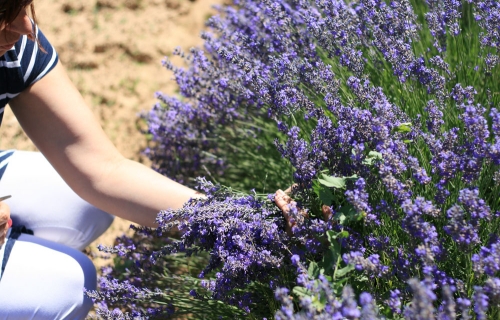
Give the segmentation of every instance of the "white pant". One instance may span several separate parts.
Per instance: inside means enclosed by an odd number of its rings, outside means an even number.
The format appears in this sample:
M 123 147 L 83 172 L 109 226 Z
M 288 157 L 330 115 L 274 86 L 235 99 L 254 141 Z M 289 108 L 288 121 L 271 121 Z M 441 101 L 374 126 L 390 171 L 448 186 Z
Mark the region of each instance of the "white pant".
M 113 220 L 112 216 L 92 206 L 75 194 L 40 153 L 20 151 L 16 151 L 11 157 L 6 170 L 0 181 L 0 196 L 13 195 L 5 202 L 9 203 L 13 225 L 23 225 L 34 231 L 34 236 L 24 234 L 15 242 L 3 275 L 0 281 L 0 320 L 7 319 L 84 319 L 93 304 L 83 293 L 83 289 L 96 290 L 96 271 L 91 261 L 80 251 L 93 241 L 107 229 Z

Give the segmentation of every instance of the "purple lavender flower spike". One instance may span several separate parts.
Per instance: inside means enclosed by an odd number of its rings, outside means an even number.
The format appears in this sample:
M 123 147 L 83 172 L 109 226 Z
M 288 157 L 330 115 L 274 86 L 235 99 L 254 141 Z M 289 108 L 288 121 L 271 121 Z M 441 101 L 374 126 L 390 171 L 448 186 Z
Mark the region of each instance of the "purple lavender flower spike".
M 475 291 L 473 295 L 474 305 L 474 311 L 478 320 L 486 320 L 487 318 L 486 313 L 488 309 L 489 301 L 488 297 L 484 292 L 483 288 L 475 285 L 474 289 Z
M 343 259 L 346 264 L 353 264 L 358 271 L 362 271 L 371 278 L 379 278 L 388 273 L 390 268 L 381 264 L 379 258 L 379 254 L 373 254 L 366 258 L 364 258 L 362 253 L 354 251 L 343 255 Z
M 455 36 L 460 33 L 459 19 L 461 18 L 461 2 L 457 0 L 426 0 L 429 7 L 429 12 L 425 14 L 425 17 L 431 33 L 435 40 L 434 45 L 440 52 L 446 51 L 446 35 L 449 34 Z
M 400 290 L 396 289 L 390 291 L 390 296 L 385 302 L 392 312 L 399 314 L 402 312 L 401 309 L 401 300 L 400 296 L 401 294 Z
M 443 320 L 452 320 L 456 319 L 457 316 L 456 311 L 456 304 L 454 299 L 453 294 L 449 286 L 444 286 L 442 290 L 442 296 L 443 296 L 441 305 L 439 308 L 438 319 Z
M 457 242 L 463 248 L 469 250 L 481 242 L 477 233 L 477 229 L 478 228 L 466 221 L 466 217 L 465 213 L 462 208 L 458 205 L 453 205 L 447 212 L 447 216 L 449 220 L 448 224 L 444 228 L 447 234 L 451 236 L 455 242 Z
M 484 158 L 487 156 L 488 150 L 488 141 L 490 134 L 488 127 L 487 120 L 484 116 L 485 108 L 479 105 L 475 106 L 471 104 L 466 105 L 462 104 L 460 107 L 465 111 L 460 117 L 463 121 L 465 125 L 465 130 L 466 142 L 464 146 L 465 153 L 461 161 L 461 169 L 463 172 L 463 179 L 469 184 L 478 179 L 482 166 Z
M 361 313 L 360 320 L 366 320 L 377 319 L 378 317 L 377 309 L 375 301 L 372 296 L 368 293 L 364 292 L 360 294 L 359 300 L 361 308 Z
M 358 178 L 355 184 L 355 190 L 347 190 L 345 193 L 347 199 L 354 207 L 357 212 L 366 216 L 365 220 L 369 223 L 379 223 L 376 216 L 372 214 L 372 209 L 368 202 L 368 198 L 369 196 L 365 189 L 366 183 L 363 178 Z
M 356 302 L 356 300 L 354 300 L 354 293 L 351 287 L 350 286 L 346 286 L 343 290 L 342 295 L 342 304 L 341 311 L 343 316 L 347 319 L 358 319 L 361 315 L 361 313 Z
M 495 137 L 494 141 L 490 146 L 489 151 L 489 155 L 495 165 L 500 165 L 500 111 L 494 108 L 491 108 L 490 113 L 490 117 L 492 121 L 492 131 Z
M 471 302 L 469 299 L 465 298 L 457 298 L 457 304 L 461 314 L 461 319 L 467 320 L 471 319 L 470 312 Z
M 480 35 L 480 42 L 483 47 L 496 48 L 496 54 L 489 53 L 485 60 L 486 64 L 486 71 L 489 71 L 498 64 L 500 60 L 498 55 L 500 46 L 500 34 L 498 31 L 498 27 L 500 24 L 500 8 L 497 1 L 493 0 L 484 0 L 475 2 L 475 19 L 483 31 Z
M 473 267 L 475 272 L 478 274 L 486 274 L 493 277 L 500 271 L 500 240 L 495 241 L 488 247 L 482 246 L 479 253 L 472 256 Z
M 443 117 L 443 113 L 437 105 L 434 100 L 430 100 L 432 101 L 429 101 L 426 108 L 424 109 L 428 114 L 427 128 L 432 135 L 437 135 L 441 133 L 441 127 L 443 126 L 444 122 Z
M 280 310 L 276 312 L 275 319 L 279 320 L 283 320 L 294 319 L 294 314 L 293 316 L 294 310 L 292 301 L 290 298 L 289 294 L 289 290 L 285 288 L 278 288 L 275 292 L 275 296 L 276 300 L 280 301 L 282 306 Z
M 421 282 L 415 279 L 411 279 L 407 282 L 410 286 L 413 294 L 413 298 L 409 306 L 405 307 L 404 312 L 405 318 L 412 319 L 435 319 L 435 310 L 433 306 L 433 302 L 436 298 L 435 294 L 432 291 L 428 286 L 425 281 Z
M 403 228 L 413 237 L 423 242 L 432 253 L 433 256 L 441 254 L 441 245 L 439 240 L 437 231 L 434 225 L 424 219 L 425 215 L 433 217 L 437 217 L 439 214 L 439 210 L 430 202 L 421 197 L 417 197 L 413 203 L 409 198 L 402 204 L 402 208 L 405 213 L 405 216 L 403 220 Z

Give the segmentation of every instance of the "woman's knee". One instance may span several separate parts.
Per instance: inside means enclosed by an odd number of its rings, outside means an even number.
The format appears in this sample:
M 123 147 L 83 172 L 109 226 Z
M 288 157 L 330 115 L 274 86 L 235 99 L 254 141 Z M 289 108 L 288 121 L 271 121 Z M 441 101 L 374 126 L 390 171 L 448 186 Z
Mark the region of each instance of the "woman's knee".
M 28 225 L 34 232 L 35 236 L 59 243 L 63 244 L 70 247 L 78 250 L 82 250 L 107 230 L 114 220 L 114 216 L 100 210 L 90 205 L 84 209 L 85 212 L 81 216 L 86 218 L 71 224 L 56 224 L 42 223 L 35 225 Z
M 26 235 L 22 235 L 15 243 L 0 283 L 0 301 L 2 301 L 2 308 L 0 308 L 0 318 L 26 319 L 30 318 L 39 319 L 84 319 L 92 306 L 92 301 L 84 295 L 84 290 L 96 290 L 96 271 L 92 262 L 83 253 L 68 247 L 42 239 Z
M 36 236 L 67 245 L 80 250 L 87 246 L 105 231 L 111 224 L 114 217 L 90 204 L 78 196 L 64 181 L 44 157 L 38 152 L 16 151 L 11 157 L 7 168 L 0 182 L 0 192 L 13 195 L 6 202 L 10 206 L 12 219 L 15 225 L 23 225 L 33 230 Z

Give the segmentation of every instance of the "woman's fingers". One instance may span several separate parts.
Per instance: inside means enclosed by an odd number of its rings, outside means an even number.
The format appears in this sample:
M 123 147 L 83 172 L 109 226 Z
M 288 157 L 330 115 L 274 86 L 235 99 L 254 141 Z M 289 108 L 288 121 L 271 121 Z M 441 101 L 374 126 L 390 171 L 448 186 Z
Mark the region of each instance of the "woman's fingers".
M 275 202 L 278 207 L 285 213 L 285 211 L 288 215 L 289 210 L 290 210 L 288 205 L 289 205 L 292 200 L 284 191 L 280 190 L 278 190 L 275 195 Z
M 289 205 L 292 201 L 291 197 L 288 196 L 284 191 L 280 190 L 278 190 L 275 194 L 275 202 L 278 207 L 282 212 L 286 222 L 286 231 L 290 236 L 291 234 L 291 228 L 293 227 L 294 223 L 291 221 L 290 216 L 290 207 Z
M 7 232 L 9 228 L 8 223 L 2 223 L 4 224 L 0 224 L 0 247 L 5 241 L 5 237 L 6 239 Z
M 7 234 L 8 229 L 10 228 L 12 224 L 12 220 L 10 218 L 10 210 L 9 206 L 5 203 L 4 202 L 0 202 L 0 245 L 4 243 L 5 242 L 5 238 Z
M 299 185 L 297 184 L 293 184 L 293 185 L 287 188 L 284 192 L 284 193 L 288 195 L 292 193 L 294 187 L 295 188 Z
M 301 219 L 308 218 L 309 216 L 306 210 L 297 207 L 297 203 L 288 195 L 292 192 L 294 185 L 285 190 L 286 191 L 278 190 L 276 191 L 274 199 L 277 206 L 282 212 L 285 219 L 287 223 L 286 230 L 289 235 L 291 235 L 291 231 L 297 222 L 296 219 Z M 324 205 L 321 208 L 324 220 L 327 221 L 332 217 L 333 213 L 332 209 L 328 206 Z M 290 213 L 293 207 L 296 209 L 296 215 L 294 219 Z
M 332 217 L 333 213 L 332 209 L 328 206 L 324 205 L 322 207 L 322 212 L 324 220 L 327 221 Z
M 296 223 L 297 223 L 297 219 L 301 220 L 308 217 L 307 211 L 303 209 L 298 208 L 296 203 L 286 192 L 291 191 L 291 187 L 285 191 L 279 190 L 275 193 L 275 202 L 282 212 L 287 224 L 286 232 L 291 235 L 291 230 Z M 293 217 L 290 213 L 291 210 L 294 210 L 295 214 Z

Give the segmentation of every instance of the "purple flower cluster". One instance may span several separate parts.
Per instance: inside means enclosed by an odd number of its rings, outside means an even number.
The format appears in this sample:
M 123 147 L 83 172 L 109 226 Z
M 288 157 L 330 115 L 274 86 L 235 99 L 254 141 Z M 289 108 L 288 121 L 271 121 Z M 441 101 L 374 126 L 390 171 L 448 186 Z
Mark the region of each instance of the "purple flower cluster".
M 285 266 L 284 258 L 286 249 L 285 245 L 286 235 L 284 231 L 284 222 L 275 208 L 253 196 L 235 196 L 230 192 L 199 178 L 200 187 L 207 195 L 207 199 L 193 199 L 180 210 L 168 210 L 160 212 L 157 219 L 158 227 L 155 232 L 160 235 L 176 227 L 182 234 L 181 239 L 151 254 L 150 259 L 156 260 L 167 254 L 182 252 L 192 253 L 198 251 L 206 251 L 210 253 L 210 260 L 198 277 L 202 278 L 209 277 L 214 272 L 213 279 L 201 283 L 211 294 L 214 299 L 221 300 L 241 308 L 248 308 L 253 301 L 247 295 L 236 293 L 235 289 L 243 289 L 256 280 L 264 282 L 279 278 L 279 269 Z
M 476 1 L 477 5 L 475 8 L 475 19 L 482 28 L 482 32 L 480 36 L 480 42 L 482 46 L 496 49 L 496 53 L 489 53 L 485 60 L 486 64 L 486 70 L 490 71 L 499 63 L 500 37 L 500 30 L 498 26 L 500 25 L 500 6 L 497 0 L 486 0 L 484 1 Z
M 480 224 L 491 220 L 491 214 L 489 206 L 485 204 L 484 200 L 479 198 L 479 193 L 478 189 L 462 189 L 460 193 L 457 204 L 453 205 L 447 212 L 447 216 L 449 220 L 448 224 L 443 229 L 464 249 L 469 249 L 472 247 L 481 243 L 479 237 L 478 232 Z
M 188 178 L 204 165 L 208 166 L 211 164 L 220 171 L 223 167 L 223 159 L 216 157 L 201 156 L 200 151 L 204 150 L 208 151 L 214 148 L 206 138 L 208 132 L 212 130 L 208 121 L 203 121 L 213 116 L 206 109 L 198 108 L 193 104 L 180 101 L 180 100 L 157 93 L 157 97 L 161 100 L 161 103 L 156 104 L 153 109 L 143 116 L 148 121 L 148 134 L 151 135 L 154 145 L 143 152 L 152 160 L 154 169 L 163 174 L 169 176 L 177 181 L 186 183 Z
M 363 178 L 359 178 L 355 183 L 356 189 L 352 190 L 348 190 L 345 194 L 347 201 L 351 203 L 357 212 L 362 214 L 366 216 L 366 221 L 369 222 L 380 223 L 377 220 L 376 215 L 372 214 L 372 210 L 368 201 L 369 199 L 369 195 L 365 190 L 366 186 L 366 182 Z
M 409 284 L 413 293 L 413 298 L 410 305 L 405 308 L 404 312 L 405 318 L 410 319 L 430 319 L 434 318 L 435 308 L 434 310 L 433 301 L 436 300 L 436 296 L 434 293 L 434 289 L 431 284 L 427 281 L 419 281 L 415 279 L 410 279 Z
M 405 216 L 403 219 L 403 228 L 410 234 L 413 239 L 418 239 L 427 246 L 431 250 L 433 255 L 439 255 L 442 250 L 440 246 L 438 233 L 435 226 L 425 220 L 425 216 L 436 217 L 439 215 L 439 210 L 433 205 L 431 201 L 427 201 L 421 197 L 417 197 L 414 202 L 408 199 L 401 206 Z
M 426 0 L 429 7 L 429 12 L 425 14 L 425 17 L 431 34 L 435 39 L 434 46 L 441 52 L 446 50 L 447 33 L 455 36 L 460 33 L 460 28 L 459 24 L 461 16 L 462 6 L 461 1 L 457 0 Z
M 489 154 L 494 164 L 499 165 L 500 163 L 500 111 L 494 108 L 491 108 L 490 115 L 491 120 L 492 118 L 492 131 L 494 134 L 494 143 L 491 144 L 489 148 Z
M 103 271 L 103 275 L 99 278 L 99 291 L 86 291 L 85 294 L 97 303 L 96 313 L 103 319 L 116 319 L 125 320 L 141 318 L 149 318 L 160 314 L 167 315 L 172 315 L 174 311 L 171 305 L 163 307 L 150 307 L 145 310 L 134 307 L 138 301 L 153 300 L 157 297 L 161 297 L 163 293 L 160 289 L 152 290 L 145 288 L 141 288 L 132 284 L 129 280 L 125 280 L 121 281 L 114 278 Z M 112 310 L 108 309 L 108 305 L 117 304 L 127 305 L 131 312 L 124 312 L 117 308 Z
M 368 257 L 369 258 L 364 258 L 361 252 L 352 251 L 347 254 L 344 254 L 343 259 L 346 264 L 350 264 L 355 265 L 356 270 L 361 271 L 365 271 L 363 272 L 371 277 L 369 278 L 376 278 L 374 277 L 380 278 L 388 273 L 389 268 L 381 264 L 379 254 L 374 254 Z
M 472 258 L 474 265 L 474 269 L 477 274 L 482 274 L 484 273 L 490 276 L 498 275 L 500 271 L 500 241 L 498 240 L 487 247 L 483 246 L 478 254 L 474 254 Z
M 282 305 L 280 310 L 275 315 L 275 319 L 280 320 L 299 320 L 312 319 L 316 320 L 337 319 L 377 319 L 381 318 L 376 307 L 376 303 L 372 296 L 366 292 L 361 293 L 359 297 L 359 303 L 356 299 L 353 290 L 349 285 L 343 288 L 341 297 L 336 297 L 330 282 L 321 276 L 315 287 L 311 288 L 311 294 L 313 298 L 309 296 L 300 299 L 301 312 L 294 313 L 294 305 L 291 299 L 289 290 L 285 288 L 278 288 L 275 292 L 275 297 Z M 312 299 L 324 301 L 324 305 L 319 306 L 314 304 Z

